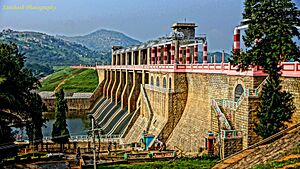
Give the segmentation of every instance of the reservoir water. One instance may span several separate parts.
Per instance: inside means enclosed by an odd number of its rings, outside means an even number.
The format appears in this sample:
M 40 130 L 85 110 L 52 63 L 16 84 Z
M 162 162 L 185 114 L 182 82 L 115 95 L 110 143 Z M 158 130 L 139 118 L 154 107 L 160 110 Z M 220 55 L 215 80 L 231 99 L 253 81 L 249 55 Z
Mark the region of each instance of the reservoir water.
M 85 119 L 78 117 L 74 118 L 67 118 L 67 127 L 70 133 L 70 135 L 85 135 L 87 134 L 87 130 L 89 130 L 89 119 Z M 42 128 L 42 132 L 44 137 L 50 137 L 52 132 L 52 128 L 55 120 L 53 119 L 51 119 L 45 123 L 46 127 L 44 127 Z
M 90 129 L 90 119 L 84 116 L 70 116 L 72 117 L 67 117 L 66 121 L 67 123 L 67 127 L 71 136 L 84 135 L 86 135 L 88 130 Z M 53 126 L 53 124 L 55 121 L 56 120 L 52 117 L 48 117 L 47 116 L 48 120 L 45 124 L 45 125 L 42 129 L 43 136 L 46 137 L 51 137 L 52 130 Z M 20 134 L 22 134 L 22 139 L 28 139 L 28 135 L 27 137 L 25 126 L 22 130 L 18 128 L 12 128 L 15 133 L 19 135 Z

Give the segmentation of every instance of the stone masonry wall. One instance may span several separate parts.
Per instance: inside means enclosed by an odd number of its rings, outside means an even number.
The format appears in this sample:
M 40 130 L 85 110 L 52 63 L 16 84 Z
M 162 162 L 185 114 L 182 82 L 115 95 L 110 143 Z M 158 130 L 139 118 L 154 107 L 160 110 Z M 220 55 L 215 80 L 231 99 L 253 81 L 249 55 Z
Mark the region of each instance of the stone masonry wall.
M 248 137 L 248 121 L 249 117 L 248 108 L 248 98 L 245 97 L 243 101 L 241 103 L 236 111 L 235 111 L 234 115 L 234 119 L 235 119 L 233 123 L 235 128 L 236 129 L 242 131 L 243 139 L 243 148 L 246 148 L 248 145 L 247 139 Z
M 172 92 L 167 94 L 167 98 L 168 102 L 167 104 L 168 108 L 168 113 L 164 116 L 168 119 L 165 126 L 160 134 L 160 138 L 161 137 L 163 142 L 166 142 L 169 137 L 181 118 L 185 108 L 187 101 L 187 95 L 188 85 L 187 78 L 185 74 L 174 74 L 173 77 L 173 83 L 171 83 L 175 85 L 170 88 L 174 87 L 173 88 Z
M 167 146 L 171 147 L 175 145 L 184 151 L 190 151 L 195 152 L 200 147 L 204 146 L 204 135 L 208 130 L 212 130 L 217 133 L 219 129 L 219 122 L 215 112 L 211 108 L 211 99 L 216 98 L 223 99 L 234 100 L 235 87 L 240 83 L 244 88 L 256 88 L 266 77 L 255 77 L 255 78 L 248 76 L 233 76 L 218 74 L 196 74 L 190 73 L 185 76 L 187 76 L 188 86 L 188 94 L 187 103 L 183 115 L 172 134 L 167 143 Z M 236 114 L 237 118 L 235 126 L 244 130 L 244 138 L 248 137 L 249 118 L 251 121 L 253 108 L 249 107 L 248 101 L 244 101 L 240 107 L 239 113 Z M 243 139 L 243 145 L 248 145 L 247 139 Z M 248 114 L 251 109 L 251 115 Z
M 296 111 L 293 116 L 292 119 L 294 124 L 300 122 L 300 78 L 293 78 L 286 77 L 282 78 L 282 84 L 283 90 L 285 90 L 293 94 L 294 100 L 294 104 L 296 107 Z
M 242 138 L 226 138 L 222 140 L 222 152 L 224 152 L 223 157 L 224 158 L 228 157 L 229 155 L 233 154 L 242 150 Z
M 211 108 L 211 99 L 215 98 L 233 100 L 236 86 L 240 83 L 245 90 L 247 88 L 254 89 L 261 84 L 265 77 L 235 76 L 216 74 L 174 73 L 167 73 L 149 72 L 149 83 L 159 90 L 145 89 L 153 114 L 149 131 L 149 134 L 159 135 L 160 139 L 166 142 L 168 147 L 172 148 L 176 146 L 185 151 L 197 152 L 198 148 L 204 146 L 204 141 L 203 136 L 208 130 L 212 130 L 218 133 L 219 126 L 219 122 L 214 111 Z M 260 140 L 253 130 L 254 126 L 254 121 L 257 120 L 255 114 L 259 101 L 259 97 L 245 97 L 235 112 L 233 112 L 233 119 L 232 123 L 237 130 L 242 130 L 243 134 L 242 144 L 244 149 Z M 300 102 L 300 78 L 283 78 L 283 88 L 294 94 L 295 104 L 297 108 L 297 112 L 294 116 L 294 120 L 299 120 Z M 145 115 L 145 108 L 141 108 L 141 112 L 135 121 L 140 124 L 133 125 L 134 130 L 140 134 L 140 133 L 149 121 Z M 123 99 L 125 92 L 128 96 L 131 90 L 133 86 L 132 81 L 127 81 L 127 89 L 123 93 Z M 133 79 L 133 73 L 127 72 L 128 79 Z M 145 107 L 142 98 L 140 99 L 142 107 Z M 172 89 L 167 92 L 159 89 Z M 164 77 L 166 80 L 166 84 L 163 84 Z M 158 78 L 160 84 L 156 84 Z M 141 126 L 136 129 L 135 125 Z M 133 133 L 133 130 L 128 132 Z M 130 138 L 129 140 L 136 140 Z
M 145 91 L 147 95 L 153 112 L 153 116 L 149 130 L 149 134 L 153 134 L 157 136 L 159 135 L 166 123 L 167 119 L 166 114 L 167 116 L 167 109 L 166 105 L 167 99 L 166 93 L 164 93 L 147 89 Z M 143 114 L 145 114 L 144 111 Z M 144 110 L 146 111 L 145 108 Z
M 88 111 L 91 106 L 92 103 L 90 99 L 88 98 L 77 98 L 75 99 L 67 99 L 66 98 L 69 111 L 76 112 L 79 114 L 84 114 Z M 54 112 L 55 110 L 55 98 L 52 98 L 48 99 L 43 99 L 43 104 L 44 102 L 46 106 L 48 111 L 50 112 Z
M 143 100 L 142 96 L 140 96 L 141 98 L 141 103 L 140 112 L 136 120 L 126 135 L 124 139 L 124 143 L 126 143 L 139 142 L 141 137 L 142 132 L 145 131 L 146 131 L 149 120 L 150 120 L 148 114 L 145 102 Z
M 186 74 L 177 74 L 175 75 L 171 73 L 167 74 L 163 73 L 152 73 L 148 76 L 152 79 L 149 83 L 152 84 L 153 88 L 148 88 L 144 90 L 147 96 L 153 115 L 152 119 L 142 120 L 140 122 L 145 122 L 150 120 L 150 127 L 148 133 L 159 137 L 160 141 L 166 142 L 171 133 L 180 119 L 184 109 L 186 103 L 187 93 L 187 87 Z M 144 115 L 148 114 L 148 110 L 145 107 L 143 98 L 141 98 L 142 105 L 141 114 Z M 146 124 L 140 124 L 143 126 Z
M 190 73 L 192 74 L 187 74 L 188 88 L 188 92 L 187 103 L 184 110 L 182 117 L 175 128 L 172 134 L 167 143 L 167 146 L 171 147 L 176 146 L 184 151 L 188 151 L 197 152 L 199 147 L 204 147 L 204 133 L 212 129 L 212 120 L 216 114 L 212 114 L 210 104 L 212 98 L 219 98 L 223 97 L 228 98 L 228 79 L 225 75 L 211 74 L 194 74 Z

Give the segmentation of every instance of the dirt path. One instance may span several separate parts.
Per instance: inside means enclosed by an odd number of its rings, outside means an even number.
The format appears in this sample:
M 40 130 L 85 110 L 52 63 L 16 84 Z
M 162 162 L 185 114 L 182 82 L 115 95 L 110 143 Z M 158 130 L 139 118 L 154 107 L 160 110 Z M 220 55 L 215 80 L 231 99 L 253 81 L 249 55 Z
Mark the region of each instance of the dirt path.
M 57 86 L 54 91 L 55 92 L 57 92 L 65 82 L 65 79 L 61 81 Z

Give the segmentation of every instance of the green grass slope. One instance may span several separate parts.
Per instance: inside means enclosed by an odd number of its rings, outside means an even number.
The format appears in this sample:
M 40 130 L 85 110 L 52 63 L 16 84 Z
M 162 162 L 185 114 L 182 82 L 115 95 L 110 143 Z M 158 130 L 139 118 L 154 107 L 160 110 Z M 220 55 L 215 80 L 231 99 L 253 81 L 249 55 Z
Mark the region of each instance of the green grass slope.
M 134 164 L 127 164 L 113 165 L 103 166 L 99 166 L 96 168 L 109 169 L 171 169 L 169 168 L 176 169 L 182 169 L 180 168 L 189 169 L 208 169 L 212 167 L 216 162 L 216 159 L 208 159 L 190 158 L 180 158 L 182 159 L 177 159 L 174 161 L 161 161 L 149 162 Z
M 42 82 L 42 87 L 38 90 L 41 91 L 54 91 L 57 86 L 60 85 L 67 92 L 93 92 L 96 88 L 98 84 L 98 78 L 96 70 L 88 69 L 75 69 L 68 67 L 58 67 L 60 68 L 56 68 L 54 73 L 50 75 L 44 80 Z

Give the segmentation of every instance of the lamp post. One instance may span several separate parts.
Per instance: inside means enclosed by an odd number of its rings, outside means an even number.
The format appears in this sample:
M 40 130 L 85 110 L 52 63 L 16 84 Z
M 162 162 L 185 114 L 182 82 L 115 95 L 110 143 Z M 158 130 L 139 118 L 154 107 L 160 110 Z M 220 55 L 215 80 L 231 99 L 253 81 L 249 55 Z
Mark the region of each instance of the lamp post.
M 93 151 L 93 157 L 94 169 L 98 168 L 96 166 L 96 157 L 95 142 L 95 135 L 94 131 L 95 133 L 94 126 L 94 117 L 93 116 L 89 116 L 91 117 L 92 125 L 92 137 Z
M 34 126 L 33 131 L 33 156 L 34 158 L 35 146 L 35 125 L 32 126 Z

